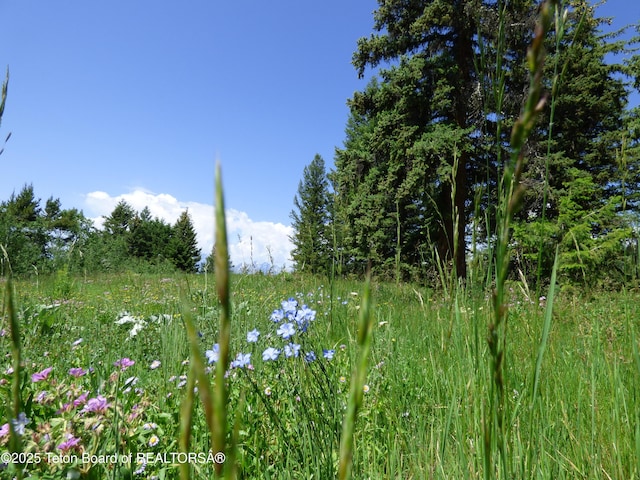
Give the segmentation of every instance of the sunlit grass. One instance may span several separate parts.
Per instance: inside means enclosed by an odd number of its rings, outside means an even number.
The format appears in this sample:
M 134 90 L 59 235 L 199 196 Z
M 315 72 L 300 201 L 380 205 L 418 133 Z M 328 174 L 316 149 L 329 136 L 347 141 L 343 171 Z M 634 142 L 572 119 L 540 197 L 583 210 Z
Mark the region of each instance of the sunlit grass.
M 638 392 L 640 376 L 637 336 L 639 319 L 637 293 L 625 292 L 572 296 L 558 292 L 542 361 L 537 365 L 547 306 L 525 296 L 516 283 L 506 285 L 510 316 L 506 396 L 511 470 L 520 478 L 633 478 L 638 472 Z M 229 380 L 229 431 L 238 423 L 238 467 L 242 478 L 306 478 L 337 473 L 341 427 L 348 400 L 351 373 L 358 356 L 357 340 L 362 284 L 335 279 L 333 302 L 328 296 L 329 286 L 324 279 L 286 274 L 275 276 L 233 276 L 231 355 L 250 350 L 255 371 L 235 370 Z M 442 295 L 419 286 L 372 283 L 375 298 L 374 327 L 362 405 L 355 423 L 352 478 L 480 478 L 484 477 L 483 417 L 491 376 L 485 332 L 492 317 L 490 297 L 480 290 L 459 294 L 453 316 Z M 189 350 L 181 318 L 180 288 L 187 279 L 116 275 L 106 278 L 76 279 L 72 298 L 50 309 L 55 279 L 40 278 L 40 291 L 34 294 L 32 282 L 17 280 L 15 302 L 22 337 L 23 399 L 36 398 L 45 384 L 30 382 L 32 374 L 52 366 L 50 391 L 66 392 L 72 385 L 95 396 L 100 392 L 115 400 L 118 383 L 137 376 L 136 386 L 145 392 L 139 396 L 119 396 L 123 419 L 136 403 L 144 407 L 135 435 L 120 435 L 120 451 L 150 452 L 150 432 L 141 428 L 147 423 L 159 425 L 162 451 L 179 451 L 180 406 L 187 392 Z M 290 295 L 318 310 L 308 341 L 316 347 L 335 348 L 334 360 L 311 364 L 261 361 L 261 353 L 270 341 L 248 346 L 245 334 L 256 327 L 265 336 L 273 324 L 268 316 Z M 216 324 L 219 313 L 212 291 L 204 291 L 204 277 L 194 275 L 188 279 L 200 350 L 210 349 L 217 338 Z M 195 401 L 189 451 L 207 453 L 211 449 L 203 409 Z M 127 302 L 130 315 L 171 315 L 172 322 L 148 324 L 133 338 L 127 325 L 115 325 L 123 310 L 121 302 Z M 48 418 L 32 404 L 24 439 L 25 451 L 42 451 L 45 443 L 31 441 Z M 2 380 L 2 424 L 8 421 L 13 376 L 11 358 L 6 356 L 0 368 Z M 118 379 L 113 379 L 115 361 L 126 356 L 136 362 Z M 0 344 L 7 355 L 11 350 L 8 319 L 4 316 Z M 73 367 L 94 368 L 94 372 L 75 380 L 67 372 Z M 191 478 L 213 472 L 214 465 L 194 465 Z M 115 452 L 115 434 L 99 446 L 104 453 Z M 177 465 L 155 465 L 166 469 L 167 478 L 177 478 Z M 41 465 L 42 471 L 57 479 L 61 471 Z M 85 423 L 79 417 L 70 424 L 79 433 Z M 141 300 L 127 295 L 129 291 L 146 292 Z M 52 452 L 64 440 L 60 436 L 50 446 Z M 537 370 L 539 387 L 532 394 Z

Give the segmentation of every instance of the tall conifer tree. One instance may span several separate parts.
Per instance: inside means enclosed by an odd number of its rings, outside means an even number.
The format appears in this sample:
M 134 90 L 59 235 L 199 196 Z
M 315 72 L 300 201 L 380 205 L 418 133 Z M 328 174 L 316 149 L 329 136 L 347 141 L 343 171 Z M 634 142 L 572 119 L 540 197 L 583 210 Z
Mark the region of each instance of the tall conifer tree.
M 320 155 L 316 155 L 311 163 L 304 168 L 303 177 L 299 184 L 298 192 L 294 200 L 295 209 L 291 211 L 292 225 L 295 234 L 291 237 L 294 246 L 292 257 L 298 270 L 319 273 L 327 270 L 330 263 L 330 253 L 328 233 L 330 197 L 328 187 L 328 181 L 324 161 Z

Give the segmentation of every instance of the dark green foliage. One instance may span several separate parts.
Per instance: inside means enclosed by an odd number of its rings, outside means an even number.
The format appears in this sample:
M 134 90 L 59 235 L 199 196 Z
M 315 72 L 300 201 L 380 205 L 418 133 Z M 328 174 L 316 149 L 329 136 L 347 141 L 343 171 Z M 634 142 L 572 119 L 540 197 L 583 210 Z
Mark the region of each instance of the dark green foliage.
M 196 272 L 201 258 L 201 252 L 197 245 L 197 240 L 195 230 L 192 223 L 191 218 L 187 210 L 184 210 L 181 214 L 172 229 L 171 239 L 169 243 L 169 249 L 173 263 L 179 269 L 186 272 Z
M 304 168 L 303 178 L 299 185 L 297 194 L 294 200 L 295 209 L 290 213 L 294 234 L 291 239 L 295 246 L 291 254 L 296 266 L 296 270 L 314 273 L 328 272 L 331 261 L 331 242 L 329 237 L 330 205 L 329 185 L 324 161 L 320 155 L 316 155 L 310 164 Z
M 103 230 L 97 230 L 90 221 L 78 209 L 63 209 L 60 200 L 53 197 L 48 198 L 42 210 L 40 200 L 35 196 L 33 185 L 25 185 L 17 195 L 13 194 L 8 201 L 0 203 L 0 244 L 7 250 L 8 262 L 3 256 L 0 262 L 0 275 L 7 275 L 12 271 L 17 274 L 36 274 L 54 272 L 82 273 L 108 271 L 113 272 L 128 270 L 143 272 L 173 272 L 176 268 L 188 272 L 196 272 L 200 261 L 200 251 L 197 246 L 196 235 L 189 214 L 185 211 L 173 226 L 158 218 L 152 218 L 150 211 L 146 206 L 140 213 L 124 201 L 119 202 L 111 213 L 105 218 Z
M 532 36 L 538 5 L 534 1 L 503 2 L 460 0 L 383 0 L 374 15 L 375 34 L 360 40 L 352 61 L 361 76 L 367 68 L 383 67 L 363 92 L 357 92 L 349 102 L 351 110 L 344 147 L 336 152 L 336 171 L 331 175 L 336 191 L 335 216 L 345 271 L 362 273 L 370 261 L 375 273 L 402 278 L 428 275 L 444 262 L 459 276 L 465 278 L 468 231 L 473 219 L 475 239 L 490 246 L 495 235 L 496 209 L 503 169 L 510 156 L 509 135 L 522 107 L 529 82 L 525 56 Z M 577 0 L 570 2 L 564 29 L 546 36 L 547 59 L 544 75 L 548 104 L 523 150 L 527 164 L 521 180 L 526 189 L 514 228 L 516 268 L 533 280 L 539 266 L 543 278 L 550 274 L 556 244 L 560 246 L 561 262 L 559 276 L 574 280 L 594 270 L 609 268 L 631 239 L 628 220 L 638 188 L 637 131 L 624 126 L 638 124 L 633 115 L 624 113 L 629 92 L 625 78 L 638 79 L 637 57 L 624 65 L 611 62 L 609 54 L 626 51 L 629 45 L 599 30 L 603 22 L 587 2 Z M 570 250 L 581 250 L 582 265 Z
M 6 249 L 12 271 L 17 274 L 46 272 L 60 268 L 60 263 L 69 260 L 76 245 L 86 240 L 90 226 L 88 220 L 77 209 L 63 210 L 59 199 L 48 198 L 44 211 L 40 205 L 40 199 L 36 198 L 32 185 L 25 185 L 18 194 L 12 194 L 8 201 L 0 203 L 0 242 Z M 9 274 L 9 265 L 3 260 L 1 275 Z
M 130 254 L 137 258 L 152 262 L 159 262 L 169 257 L 169 251 L 168 246 L 171 240 L 173 231 L 171 225 L 158 218 L 153 219 L 149 210 L 146 206 L 142 211 L 133 218 L 128 242 Z

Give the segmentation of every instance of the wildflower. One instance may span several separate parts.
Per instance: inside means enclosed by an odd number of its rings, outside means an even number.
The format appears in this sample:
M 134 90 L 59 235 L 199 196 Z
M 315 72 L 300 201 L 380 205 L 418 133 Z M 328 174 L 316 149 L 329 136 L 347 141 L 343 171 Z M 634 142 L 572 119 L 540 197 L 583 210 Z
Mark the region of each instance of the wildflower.
M 302 317 L 305 321 L 310 322 L 314 320 L 315 320 L 316 315 L 316 311 L 312 309 L 310 309 L 307 305 L 303 305 L 301 309 L 298 312 L 298 317 Z
M 30 419 L 25 416 L 27 415 L 23 412 L 20 412 L 17 418 L 11 419 L 11 423 L 16 434 L 19 435 L 23 435 L 26 425 L 30 424 Z
M 38 403 L 42 403 L 45 401 L 48 394 L 48 392 L 46 391 L 41 391 L 37 396 L 35 400 Z
M 279 323 L 284 317 L 284 313 L 281 309 L 277 309 L 272 312 L 270 318 L 274 323 Z
M 312 350 L 305 355 L 305 360 L 308 362 L 306 363 L 311 363 L 317 359 L 316 355 Z
M 315 319 L 316 313 L 315 311 L 309 308 L 305 305 L 303 305 L 302 309 L 298 310 L 295 316 L 295 320 L 301 332 L 306 332 L 308 327 L 309 323 Z
M 86 403 L 88 394 L 87 392 L 86 392 L 82 394 L 77 398 L 73 401 L 73 406 L 77 407 Z
M 143 458 L 143 460 L 140 463 L 140 467 L 133 472 L 134 475 L 138 476 L 143 474 L 146 468 L 146 463 Z
M 285 355 L 287 358 L 294 357 L 298 357 L 301 346 L 298 344 L 290 343 L 287 345 L 285 345 L 284 350 Z
M 97 397 L 89 399 L 83 409 L 83 412 L 101 413 L 105 413 L 109 405 L 105 397 L 98 395 Z
M 209 364 L 217 362 L 219 359 L 219 344 L 217 343 L 215 344 L 214 344 L 211 350 L 207 350 L 205 351 L 205 355 L 207 359 Z
M 272 392 L 271 388 L 267 386 L 264 391 L 264 394 L 267 396 L 271 396 Z
M 244 354 L 242 353 L 238 353 L 236 358 L 235 360 L 231 362 L 230 367 L 233 368 L 242 368 L 248 365 L 249 366 L 251 353 Z
M 153 422 L 148 422 L 144 424 L 142 428 L 145 430 L 154 430 L 159 426 L 155 423 Z
M 276 349 L 272 347 L 269 347 L 263 352 L 262 357 L 263 361 L 273 361 L 277 360 L 280 354 L 280 350 Z
M 72 376 L 76 378 L 78 378 L 85 375 L 87 372 L 87 371 L 80 367 L 73 367 L 75 368 L 71 368 L 68 373 Z
M 290 338 L 291 336 L 295 335 L 295 329 L 293 324 L 291 323 L 285 323 L 279 328 L 278 329 L 276 333 L 281 336 L 285 340 Z
M 258 330 L 256 329 L 253 330 L 247 333 L 247 342 L 250 343 L 254 343 L 258 341 L 258 338 L 260 334 Z
M 80 438 L 78 438 L 72 435 L 73 434 L 68 434 L 67 439 L 67 440 L 58 445 L 57 448 L 63 452 L 66 452 L 71 449 L 77 446 L 80 442 Z
M 135 404 L 131 407 L 131 411 L 127 417 L 127 420 L 130 424 L 134 420 L 140 415 L 141 411 L 139 404 Z
M 83 338 L 78 338 L 80 339 L 75 340 L 72 344 L 73 347 L 77 347 L 78 346 L 83 342 Z
M 124 384 L 123 385 L 123 393 L 129 393 L 132 389 L 133 385 L 134 387 L 138 380 L 138 377 L 132 376 L 125 380 Z
M 122 371 L 126 370 L 126 369 L 135 364 L 135 362 L 127 357 L 125 357 L 121 359 L 115 362 L 114 361 L 114 366 L 119 367 L 120 367 Z
M 0 438 L 3 438 L 9 435 L 9 425 L 10 424 L 6 423 L 0 427 Z
M 339 378 L 339 382 L 342 383 L 346 383 L 346 377 L 344 376 L 340 376 Z
M 161 366 L 161 362 L 158 360 L 153 360 L 149 367 L 152 370 L 154 370 L 160 367 Z
M 158 436 L 154 434 L 149 438 L 148 444 L 150 447 L 154 447 L 158 444 L 160 440 Z
M 364 393 L 368 393 L 370 390 L 370 389 L 369 385 L 365 384 L 363 387 L 363 391 Z
M 328 360 L 332 360 L 335 354 L 335 350 L 331 349 L 324 349 L 323 352 L 323 357 Z
M 46 368 L 40 372 L 39 372 L 32 374 L 31 379 L 33 383 L 38 382 L 46 379 L 49 375 L 53 369 L 52 367 L 48 367 Z
M 297 300 L 293 298 L 288 298 L 290 299 L 281 302 L 282 308 L 285 314 L 293 313 L 297 310 L 298 304 Z
M 124 384 L 125 388 L 127 386 L 132 386 L 136 385 L 139 379 L 137 378 L 139 377 L 131 376 L 125 380 Z

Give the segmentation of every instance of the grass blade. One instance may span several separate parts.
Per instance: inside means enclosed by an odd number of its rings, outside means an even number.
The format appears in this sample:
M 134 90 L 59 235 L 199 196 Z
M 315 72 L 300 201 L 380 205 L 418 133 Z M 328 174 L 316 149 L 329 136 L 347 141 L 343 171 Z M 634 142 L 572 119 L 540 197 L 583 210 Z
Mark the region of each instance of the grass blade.
M 370 278 L 367 277 L 360 312 L 358 338 L 359 355 L 356 367 L 353 371 L 346 414 L 344 420 L 340 448 L 338 479 L 343 480 L 350 478 L 352 466 L 355 425 L 358 411 L 362 404 L 364 386 L 366 380 L 369 352 L 371 347 L 373 324 Z

